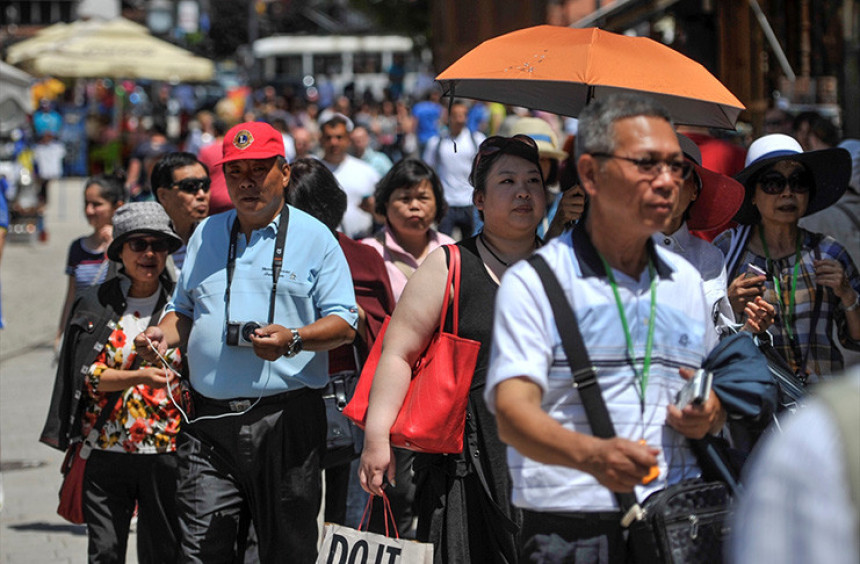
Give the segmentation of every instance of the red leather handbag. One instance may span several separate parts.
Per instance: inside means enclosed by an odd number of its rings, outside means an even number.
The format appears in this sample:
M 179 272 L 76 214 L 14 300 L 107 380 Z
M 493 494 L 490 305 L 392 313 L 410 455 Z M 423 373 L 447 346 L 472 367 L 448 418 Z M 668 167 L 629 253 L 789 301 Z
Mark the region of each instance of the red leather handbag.
M 390 441 L 393 446 L 424 453 L 458 453 L 462 451 L 469 391 L 481 343 L 458 336 L 460 277 L 460 249 L 454 245 L 446 245 L 450 258 L 446 288 L 453 286 L 453 302 L 452 333 L 446 333 L 444 329 L 449 302 L 450 292 L 445 292 L 439 327 L 425 350 L 413 366 L 411 382 L 403 403 L 390 432 Z M 342 413 L 364 430 L 371 386 L 381 354 L 384 337 L 389 321 L 387 317 L 362 370 L 353 398 Z
M 84 524 L 83 505 L 83 485 L 86 460 L 80 456 L 83 442 L 79 442 L 72 445 L 68 448 L 61 470 L 64 478 L 59 494 L 59 502 L 57 513 L 72 524 Z

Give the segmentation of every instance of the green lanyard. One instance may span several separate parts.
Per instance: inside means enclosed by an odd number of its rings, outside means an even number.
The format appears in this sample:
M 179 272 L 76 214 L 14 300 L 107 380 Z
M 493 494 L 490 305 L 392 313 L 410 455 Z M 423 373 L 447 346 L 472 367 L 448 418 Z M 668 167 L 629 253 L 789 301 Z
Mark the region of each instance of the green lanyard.
M 794 314 L 795 304 L 795 295 L 801 260 L 801 232 L 798 230 L 796 242 L 795 263 L 792 276 L 788 309 L 784 305 L 780 281 L 780 274 L 774 266 L 773 278 L 775 290 L 780 308 L 784 328 L 790 341 L 795 340 L 790 325 Z M 770 271 L 773 263 L 770 257 L 768 247 L 763 233 L 763 229 L 759 225 L 758 230 L 767 262 L 767 270 Z
M 611 268 L 603 256 L 599 253 L 612 289 L 626 339 L 628 359 L 635 376 L 639 383 L 639 392 L 642 407 L 644 411 L 645 396 L 650 370 L 656 314 L 656 285 L 657 279 L 651 258 L 648 263 L 651 280 L 650 285 L 650 312 L 644 362 L 641 375 L 637 369 L 635 362 L 635 354 L 631 335 L 616 281 Z

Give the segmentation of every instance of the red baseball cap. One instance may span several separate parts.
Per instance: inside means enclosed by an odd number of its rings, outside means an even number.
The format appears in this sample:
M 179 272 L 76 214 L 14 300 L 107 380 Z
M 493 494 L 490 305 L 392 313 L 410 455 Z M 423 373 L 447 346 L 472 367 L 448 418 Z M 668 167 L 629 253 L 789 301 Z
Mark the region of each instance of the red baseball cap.
M 285 156 L 285 151 L 283 137 L 281 133 L 265 122 L 245 122 L 234 126 L 225 134 L 222 147 L 222 158 L 212 166 L 219 166 L 228 162 L 247 159 L 266 159 L 276 156 Z

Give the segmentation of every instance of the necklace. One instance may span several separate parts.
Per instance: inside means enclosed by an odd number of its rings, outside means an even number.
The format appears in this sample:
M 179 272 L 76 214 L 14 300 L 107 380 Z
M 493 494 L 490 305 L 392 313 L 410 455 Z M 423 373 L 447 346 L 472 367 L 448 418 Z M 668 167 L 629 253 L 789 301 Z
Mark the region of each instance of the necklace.
M 482 231 L 479 235 L 479 239 L 484 247 L 491 255 L 494 258 L 505 267 L 509 267 L 509 262 L 503 261 L 488 245 L 485 240 Z

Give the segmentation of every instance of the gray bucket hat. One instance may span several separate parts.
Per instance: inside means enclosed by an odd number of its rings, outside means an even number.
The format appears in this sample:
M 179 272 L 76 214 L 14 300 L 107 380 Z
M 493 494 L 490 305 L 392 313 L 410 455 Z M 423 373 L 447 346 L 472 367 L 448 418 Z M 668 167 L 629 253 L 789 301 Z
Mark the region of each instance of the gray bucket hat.
M 107 250 L 107 255 L 110 260 L 121 262 L 120 254 L 122 246 L 131 235 L 139 234 L 159 236 L 167 240 L 170 246 L 168 252 L 173 253 L 181 247 L 183 242 L 173 229 L 169 217 L 160 204 L 156 202 L 136 202 L 123 205 L 114 212 L 113 219 L 113 240 Z

